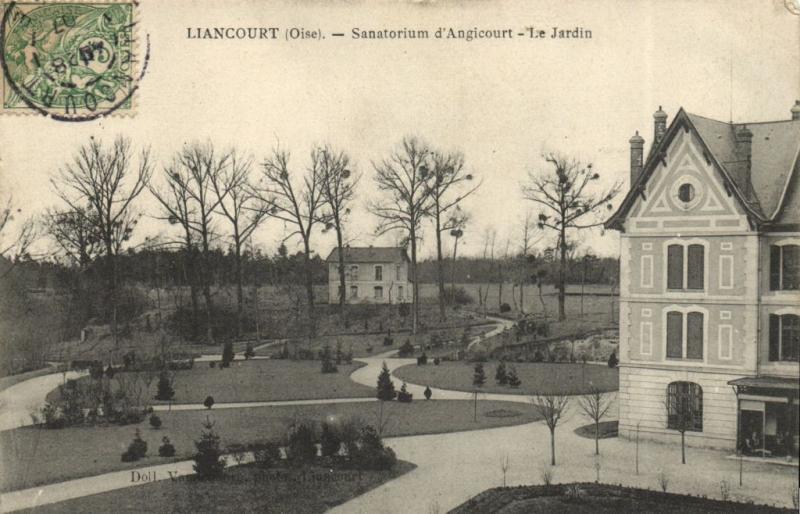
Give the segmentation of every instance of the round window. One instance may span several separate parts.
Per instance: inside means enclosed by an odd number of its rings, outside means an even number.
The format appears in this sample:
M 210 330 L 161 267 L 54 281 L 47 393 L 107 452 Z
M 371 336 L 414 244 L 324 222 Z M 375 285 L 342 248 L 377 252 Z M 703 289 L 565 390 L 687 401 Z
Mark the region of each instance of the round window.
M 695 190 L 693 185 L 689 183 L 683 183 L 679 188 L 678 193 L 678 197 L 681 201 L 685 203 L 689 203 L 693 201 L 695 197 Z

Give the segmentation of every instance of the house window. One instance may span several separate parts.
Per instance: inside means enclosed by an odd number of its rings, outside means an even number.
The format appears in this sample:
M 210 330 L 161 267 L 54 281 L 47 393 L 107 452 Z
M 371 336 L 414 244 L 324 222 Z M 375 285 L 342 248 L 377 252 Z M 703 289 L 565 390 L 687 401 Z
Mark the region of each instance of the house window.
M 404 287 L 402 286 L 398 286 L 398 298 L 399 300 L 403 300 L 404 298 Z
M 702 432 L 703 427 L 702 416 L 703 412 L 702 389 L 700 385 L 692 382 L 671 382 L 667 388 L 667 425 L 670 429 Z
M 800 245 L 792 244 L 787 245 L 772 245 L 770 248 L 770 290 L 796 290 L 800 289 Z
M 704 289 L 704 253 L 705 247 L 700 244 L 691 244 L 687 245 L 679 244 L 670 244 L 667 249 L 667 288 L 673 290 L 700 290 Z
M 668 311 L 666 317 L 666 357 L 673 359 L 684 359 L 703 360 L 704 333 L 704 315 L 700 312 L 692 312 Z
M 793 361 L 797 362 L 800 358 L 800 316 L 793 314 L 785 314 L 781 315 L 769 314 L 769 361 Z
M 401 267 L 400 265 L 396 265 L 396 280 L 399 281 L 401 280 Z
M 383 287 L 379 286 L 375 286 L 377 287 L 374 287 L 374 298 L 377 299 L 382 299 L 383 297 Z
M 678 196 L 681 201 L 685 203 L 691 202 L 695 197 L 695 191 L 693 185 L 688 183 L 685 183 L 679 186 L 678 192 Z
M 351 285 L 350 288 L 350 297 L 353 298 L 357 298 L 358 296 L 358 286 L 354 285 Z
M 349 275 L 348 279 L 351 280 L 358 280 L 358 273 L 359 269 L 358 265 L 351 265 L 349 268 Z
M 376 264 L 375 269 L 375 280 L 378 281 L 382 281 L 383 279 L 382 274 L 383 276 L 382 271 L 383 271 L 382 266 Z

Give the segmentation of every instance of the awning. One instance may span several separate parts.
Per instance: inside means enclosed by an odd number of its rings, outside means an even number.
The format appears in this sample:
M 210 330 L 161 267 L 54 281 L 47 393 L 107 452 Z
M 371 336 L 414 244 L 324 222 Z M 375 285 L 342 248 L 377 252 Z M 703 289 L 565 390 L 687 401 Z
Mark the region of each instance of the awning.
M 750 387 L 757 388 L 776 389 L 792 391 L 800 391 L 800 379 L 792 378 L 769 376 L 761 376 L 759 377 L 745 377 L 729 381 L 727 384 L 738 387 Z

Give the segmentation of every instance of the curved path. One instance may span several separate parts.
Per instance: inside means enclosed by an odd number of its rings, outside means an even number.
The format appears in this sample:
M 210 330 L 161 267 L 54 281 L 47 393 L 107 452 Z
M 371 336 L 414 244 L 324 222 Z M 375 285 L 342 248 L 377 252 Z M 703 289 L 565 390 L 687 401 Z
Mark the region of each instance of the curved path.
M 385 438 L 386 443 L 394 449 L 399 458 L 417 464 L 416 469 L 353 499 L 331 511 L 338 513 L 443 513 L 486 489 L 503 485 L 518 485 L 541 483 L 541 472 L 549 463 L 549 431 L 543 423 L 534 422 L 522 425 L 442 434 Z M 714 496 L 723 478 L 730 484 L 737 484 L 738 462 L 728 459 L 719 451 L 688 449 L 690 467 L 680 465 L 680 446 L 640 442 L 639 476 L 634 474 L 633 445 L 622 439 L 601 440 L 602 458 L 594 457 L 594 441 L 575 435 L 572 430 L 588 422 L 578 413 L 574 400 L 556 433 L 558 466 L 554 470 L 555 482 L 594 481 L 597 473 L 594 463 L 600 463 L 600 481 L 638 487 L 657 488 L 657 474 L 666 473 L 670 481 L 670 491 Z M 192 473 L 192 460 L 116 472 L 7 493 L 0 495 L 0 509 L 8 512 L 138 485 L 131 482 L 131 473 L 154 471 L 158 480 L 170 479 L 169 470 L 181 477 Z M 732 485 L 731 497 L 763 503 L 791 505 L 791 493 L 796 485 L 796 471 L 762 465 L 748 466 L 744 488 Z M 368 364 L 351 373 L 351 379 L 363 385 L 374 386 L 384 360 L 390 370 L 417 362 L 413 359 L 386 359 L 392 352 L 358 360 Z M 29 408 L 60 383 L 49 376 L 32 380 L 49 379 L 17 390 L 23 393 L 25 408 Z M 370 398 L 307 400 L 299 402 L 261 402 L 230 404 L 218 404 L 213 408 L 376 401 Z M 432 389 L 434 399 L 473 399 L 472 392 Z M 526 395 L 482 393 L 479 398 L 526 403 L 531 399 Z M 424 386 L 407 383 L 407 390 L 421 399 Z M 507 457 L 510 467 L 504 475 L 500 464 Z M 173 409 L 205 408 L 199 405 L 173 406 Z M 507 320 L 487 335 L 502 331 Z
M 14 385 L 0 392 L 0 432 L 34 424 L 31 415 L 38 412 L 45 403 L 46 395 L 67 380 L 78 378 L 89 373 L 70 371 L 66 373 L 61 372 L 45 375 L 27 380 Z

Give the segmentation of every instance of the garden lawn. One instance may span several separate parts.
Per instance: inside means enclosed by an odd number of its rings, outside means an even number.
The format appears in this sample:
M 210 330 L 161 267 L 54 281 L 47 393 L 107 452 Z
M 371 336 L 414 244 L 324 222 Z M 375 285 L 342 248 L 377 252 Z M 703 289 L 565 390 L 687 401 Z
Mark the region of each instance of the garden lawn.
M 514 366 L 521 381 L 521 386 L 517 388 L 497 385 L 495 381 L 496 362 L 488 362 L 483 364 L 487 381 L 480 391 L 492 393 L 522 394 L 529 395 L 549 393 L 570 395 L 587 393 L 593 386 L 604 392 L 619 390 L 618 370 L 604 365 L 563 363 L 507 363 L 507 367 Z M 473 391 L 474 363 L 447 361 L 437 366 L 430 364 L 424 366 L 410 365 L 401 367 L 393 372 L 394 376 L 405 382 L 437 388 L 465 391 Z
M 618 423 L 617 419 L 612 421 L 602 421 L 598 424 L 597 429 L 598 438 L 600 439 L 613 438 L 618 437 Z M 591 439 L 595 439 L 595 432 L 596 428 L 594 423 L 584 425 L 575 429 L 574 433 L 582 437 Z
M 172 403 L 202 403 L 207 396 L 212 396 L 216 403 L 234 402 L 298 400 L 364 397 L 374 396 L 375 390 L 349 380 L 349 375 L 364 364 L 358 363 L 338 365 L 338 373 L 321 374 L 321 361 L 265 360 L 234 360 L 229 368 L 220 369 L 217 361 L 212 369 L 207 362 L 196 362 L 193 369 L 175 371 L 175 396 Z M 154 403 L 167 403 L 154 400 L 157 390 L 157 378 L 150 385 L 149 394 L 143 394 L 143 398 L 148 398 Z M 51 399 L 58 395 L 58 391 L 54 391 L 47 397 Z M 111 379 L 112 386 L 117 387 L 117 379 Z M 92 380 L 89 376 L 79 380 Z
M 781 514 L 795 512 L 789 509 L 717 500 L 650 490 L 622 487 L 613 485 L 580 483 L 576 484 L 561 484 L 550 486 L 531 486 L 511 488 L 496 488 L 484 492 L 452 510 L 450 514 L 514 514 L 543 513 L 585 514 L 631 512 L 697 514 L 716 513 Z
M 337 343 L 341 346 L 341 350 L 346 353 L 352 351 L 354 358 L 366 357 L 392 350 L 397 350 L 407 339 L 415 346 L 425 345 L 429 344 L 433 334 L 437 334 L 441 341 L 452 341 L 456 344 L 460 339 L 465 329 L 466 325 L 439 329 L 429 329 L 423 333 L 414 335 L 407 332 L 391 332 L 392 344 L 384 346 L 384 340 L 387 336 L 387 332 L 364 334 L 353 334 L 330 336 L 319 336 L 309 343 L 304 342 L 286 343 L 291 356 L 296 349 L 304 349 L 311 350 L 315 355 L 328 344 L 335 356 Z M 496 324 L 472 321 L 473 325 L 469 327 L 470 340 L 479 335 L 493 330 Z M 283 345 L 274 345 L 256 350 L 256 355 L 277 355 L 282 349 Z M 455 346 L 450 346 L 448 354 L 459 348 Z M 460 322 L 454 319 L 453 323 Z M 464 319 L 460 323 L 466 323 Z
M 28 427 L 0 432 L 0 490 L 8 491 L 114 471 L 170 462 L 156 455 L 163 436 L 168 436 L 178 452 L 174 460 L 189 459 L 195 450 L 193 442 L 202 432 L 201 424 L 209 416 L 224 445 L 279 439 L 284 435 L 290 423 L 299 419 L 334 422 L 338 419 L 357 418 L 376 426 L 380 402 L 376 402 L 186 411 L 158 412 L 164 425 L 158 430 L 151 429 L 147 421 L 137 425 L 119 426 L 74 427 L 57 430 Z M 411 403 L 390 402 L 384 406 L 384 437 L 462 431 L 528 423 L 540 419 L 530 406 L 511 402 L 478 401 L 478 422 L 473 421 L 473 402 L 466 400 L 416 400 Z M 136 427 L 148 445 L 147 457 L 135 463 L 122 463 L 119 458 L 133 438 Z

